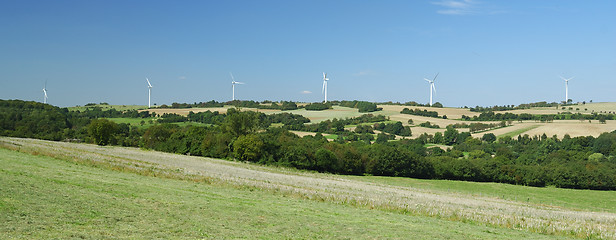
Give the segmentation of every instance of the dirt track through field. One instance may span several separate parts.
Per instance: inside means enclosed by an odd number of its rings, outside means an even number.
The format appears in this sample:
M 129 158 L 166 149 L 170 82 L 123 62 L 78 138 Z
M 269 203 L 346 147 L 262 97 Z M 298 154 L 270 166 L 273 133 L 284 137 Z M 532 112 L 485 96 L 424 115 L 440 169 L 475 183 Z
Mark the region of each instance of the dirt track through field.
M 1 137 L 0 145 L 26 152 L 41 154 L 69 160 L 77 159 L 142 169 L 165 169 L 183 174 L 204 176 L 216 182 L 238 186 L 247 186 L 292 196 L 372 208 L 406 211 L 416 214 L 442 217 L 448 219 L 464 221 L 469 220 L 487 224 L 552 234 L 560 234 L 569 235 L 573 233 L 578 236 L 592 236 L 604 238 L 616 238 L 616 214 L 611 213 L 582 211 L 522 202 L 421 189 L 410 186 L 402 187 L 344 179 L 334 175 L 303 172 L 214 159 L 148 151 L 134 148 L 114 147 L 103 147 L 94 145 L 44 141 L 40 140 L 11 138 Z

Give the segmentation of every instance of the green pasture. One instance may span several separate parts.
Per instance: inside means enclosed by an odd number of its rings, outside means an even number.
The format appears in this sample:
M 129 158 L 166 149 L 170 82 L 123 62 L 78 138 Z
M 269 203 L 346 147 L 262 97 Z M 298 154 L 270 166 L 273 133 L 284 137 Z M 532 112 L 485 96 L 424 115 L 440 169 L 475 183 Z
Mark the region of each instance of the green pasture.
M 43 156 L 36 156 L 4 149 L 0 149 L 0 228 L 0 239 L 233 239 L 241 238 L 258 239 L 466 239 L 554 239 L 559 237 L 465 222 L 451 221 L 437 218 L 411 215 L 395 212 L 376 210 L 320 201 L 300 199 L 248 188 L 145 176 L 98 167 L 87 166 Z M 389 184 L 409 184 L 394 178 L 362 178 L 374 181 L 383 181 Z M 470 185 L 451 185 L 451 187 L 462 187 L 462 191 L 474 191 Z M 428 188 L 442 188 L 441 183 L 422 185 Z M 485 187 L 479 186 L 480 191 L 489 191 Z
M 509 137 L 513 137 L 511 138 L 518 136 L 518 135 L 523 133 L 541 126 L 542 125 L 533 125 L 524 128 L 509 132 L 498 136 L 498 138 Z
M 324 134 L 324 137 L 327 139 L 336 140 L 338 137 L 338 135 L 336 134 Z
M 559 206 L 565 208 L 605 212 L 616 213 L 616 191 L 577 190 L 573 189 L 566 189 L 550 187 L 531 187 L 498 183 L 485 183 L 445 180 L 432 180 L 392 177 L 370 176 L 341 176 L 354 180 L 363 181 L 395 186 L 409 187 L 421 189 L 460 193 L 474 196 L 495 198 L 555 206 Z

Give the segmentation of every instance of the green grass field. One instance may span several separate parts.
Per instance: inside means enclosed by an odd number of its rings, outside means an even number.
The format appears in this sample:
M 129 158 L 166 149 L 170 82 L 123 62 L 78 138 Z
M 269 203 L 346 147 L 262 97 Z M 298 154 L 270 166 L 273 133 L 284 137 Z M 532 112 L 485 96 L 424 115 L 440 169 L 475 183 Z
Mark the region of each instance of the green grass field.
M 571 189 L 563 189 L 551 187 L 530 187 L 515 185 L 492 183 L 482 183 L 461 181 L 441 180 L 432 180 L 392 177 L 368 176 L 342 176 L 352 180 L 370 182 L 394 186 L 411 187 L 452 193 L 467 194 L 473 196 L 477 196 L 533 203 L 540 205 L 547 205 L 565 208 L 598 212 L 605 212 L 616 213 L 616 191 L 610 191 L 579 190 Z
M 331 239 L 493 239 L 555 239 L 560 237 L 504 228 L 492 227 L 479 224 L 356 207 L 343 204 L 294 198 L 252 188 L 233 187 L 223 184 L 215 184 L 151 177 L 74 163 L 45 156 L 37 156 L 0 148 L 0 239 L 66 239 L 79 238 L 92 239 L 127 238 L 149 239 L 153 238 L 172 239 L 218 238 L 225 239 L 245 238 L 278 239 L 284 238 Z
M 524 128 L 520 129 L 503 134 L 498 136 L 498 138 L 506 137 L 508 136 L 514 138 L 512 137 L 517 137 L 518 135 L 536 128 L 540 127 L 542 125 L 534 125 Z
M 121 209 L 128 205 L 126 212 L 145 218 L 149 223 L 122 222 L 121 224 L 133 224 L 133 230 L 123 233 L 129 238 L 141 235 L 151 238 L 164 234 L 175 234 L 173 238 L 192 238 L 193 229 L 184 225 L 207 230 L 208 238 L 318 238 L 405 238 L 409 236 L 420 238 L 530 238 L 575 237 L 591 239 L 616 239 L 616 192 L 549 188 L 536 188 L 493 183 L 482 183 L 369 176 L 343 176 L 199 157 L 180 155 L 130 148 L 0 137 L 0 147 L 17 150 L 23 153 L 0 150 L 0 180 L 3 184 L 0 190 L 0 223 L 12 221 L 5 227 L 0 224 L 0 233 L 7 232 L 18 238 L 30 238 L 31 229 L 23 230 L 34 219 L 48 219 L 36 227 L 43 229 L 57 229 L 34 238 L 70 238 L 61 234 L 79 232 L 85 229 L 107 229 L 106 235 L 114 228 L 100 218 L 102 212 L 120 220 L 112 208 Z M 245 208 L 246 218 L 237 220 L 239 212 L 222 207 L 202 210 L 195 207 L 205 204 L 246 204 L 233 200 L 241 198 L 254 204 L 252 208 Z M 63 215 L 66 211 L 57 212 L 53 209 L 69 209 L 73 204 L 72 199 L 77 199 L 76 203 L 98 213 L 94 219 L 85 223 L 79 217 L 88 213 Z M 285 229 L 295 228 L 272 218 L 286 218 L 296 226 L 311 225 L 310 233 L 299 231 L 289 233 L 272 230 L 266 226 L 281 225 Z M 221 233 L 215 221 L 209 221 L 205 215 L 218 217 L 218 223 L 226 215 L 233 216 L 228 220 L 234 228 Z M 243 222 L 250 222 L 254 218 L 264 218 L 266 227 L 259 225 L 236 229 Z M 304 207 L 307 215 L 285 215 L 291 210 Z M 166 217 L 177 212 L 191 223 L 178 223 L 176 216 Z M 124 201 L 146 202 L 143 210 Z M 61 228 L 55 227 L 65 222 L 78 222 L 77 226 L 67 225 Z M 220 203 L 207 197 L 210 192 L 220 197 Z M 215 226 L 209 228 L 193 223 L 198 221 Z M 30 210 L 30 205 L 41 205 L 44 209 Z M 89 196 L 103 196 L 100 204 Z M 157 216 L 164 225 L 151 224 Z M 106 203 L 115 201 L 122 206 L 112 207 Z M 119 192 L 131 198 L 119 198 L 115 192 Z M 209 199 L 206 203 L 189 199 Z M 310 212 L 324 213 L 313 217 Z M 147 227 L 151 232 L 137 231 Z M 357 224 L 347 224 L 359 218 Z M 166 206 L 160 203 L 174 202 Z M 306 223 L 301 219 L 313 219 Z M 29 191 L 28 195 L 19 195 Z

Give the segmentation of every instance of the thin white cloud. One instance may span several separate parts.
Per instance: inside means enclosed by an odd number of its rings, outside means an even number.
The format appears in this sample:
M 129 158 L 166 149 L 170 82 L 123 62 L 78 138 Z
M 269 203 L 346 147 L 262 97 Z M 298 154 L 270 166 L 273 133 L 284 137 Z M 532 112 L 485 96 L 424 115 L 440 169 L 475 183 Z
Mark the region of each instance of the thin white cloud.
M 456 9 L 449 9 L 447 10 L 438 10 L 437 13 L 447 15 L 468 15 L 473 13 L 471 12 L 466 10 Z
M 473 1 L 467 0 L 460 1 L 446 0 L 442 0 L 444 1 L 436 2 L 433 4 L 439 5 L 450 8 L 468 8 L 472 2 Z
M 477 13 L 476 6 L 478 3 L 472 0 L 442 0 L 438 2 L 432 2 L 432 4 L 437 5 L 444 7 L 444 9 L 437 10 L 437 13 L 447 15 L 468 15 Z
M 306 90 L 299 92 L 302 94 L 310 94 L 313 92 Z
M 362 71 L 357 72 L 359 73 L 352 74 L 355 76 L 363 76 L 368 75 L 372 72 L 368 70 L 364 70 Z
M 186 78 L 186 76 L 179 76 L 178 79 L 181 80 L 185 80 Z

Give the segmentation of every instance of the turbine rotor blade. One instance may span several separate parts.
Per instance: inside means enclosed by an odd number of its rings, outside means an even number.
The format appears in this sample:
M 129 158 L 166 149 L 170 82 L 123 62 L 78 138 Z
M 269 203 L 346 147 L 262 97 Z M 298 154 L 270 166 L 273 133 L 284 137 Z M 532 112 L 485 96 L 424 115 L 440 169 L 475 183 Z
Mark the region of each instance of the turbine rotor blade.
M 230 75 L 232 79 L 232 82 L 235 82 L 234 77 L 230 71 Z
M 432 81 L 426 78 L 424 78 L 424 80 L 430 83 L 432 82 Z
M 435 81 L 439 74 L 440 73 L 437 73 L 433 80 L 434 81 Z
M 435 94 L 436 92 L 436 91 L 434 83 L 431 84 L 431 85 L 434 92 Z

